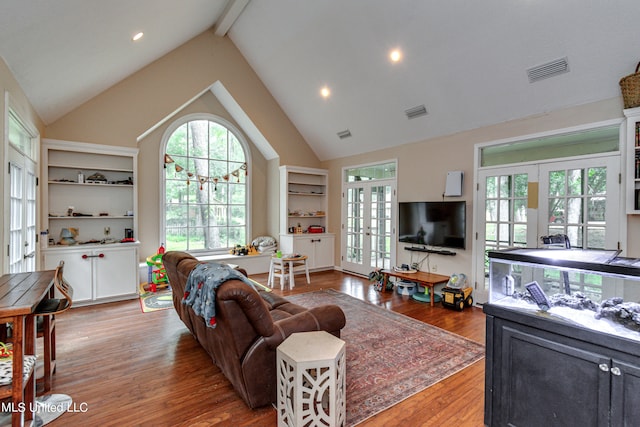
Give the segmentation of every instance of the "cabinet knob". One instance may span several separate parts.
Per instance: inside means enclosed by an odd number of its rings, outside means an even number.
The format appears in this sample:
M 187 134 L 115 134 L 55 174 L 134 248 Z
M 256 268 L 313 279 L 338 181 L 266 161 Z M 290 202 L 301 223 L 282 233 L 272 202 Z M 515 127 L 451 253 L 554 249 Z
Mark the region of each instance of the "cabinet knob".
M 599 365 L 599 369 L 604 372 L 609 372 L 609 365 L 607 364 L 602 363 L 600 364 Z
M 620 368 L 616 367 L 612 367 L 614 368 L 611 368 L 611 374 L 616 376 L 620 376 L 621 375 L 621 371 Z

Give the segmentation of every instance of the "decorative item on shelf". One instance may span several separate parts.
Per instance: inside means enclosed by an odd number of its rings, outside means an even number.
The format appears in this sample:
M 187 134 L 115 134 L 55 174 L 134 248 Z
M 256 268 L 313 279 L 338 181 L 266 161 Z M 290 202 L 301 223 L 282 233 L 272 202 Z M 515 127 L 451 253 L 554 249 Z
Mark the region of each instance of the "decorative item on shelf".
M 302 227 L 300 223 L 299 222 L 295 228 L 295 234 L 302 234 L 303 232 L 303 231 Z
M 86 178 L 86 182 L 89 183 L 106 184 L 107 180 L 105 176 L 102 173 L 96 172 L 95 173 L 91 175 Z
M 200 185 L 200 190 L 204 190 L 204 184 L 210 182 L 214 184 L 214 191 L 217 191 L 217 185 L 220 180 L 229 181 L 231 177 L 235 177 L 235 181 L 239 184 L 241 175 L 248 176 L 248 167 L 246 162 L 244 163 L 238 168 L 222 176 L 209 176 L 197 174 L 197 175 L 192 172 L 187 170 L 182 166 L 176 163 L 174 159 L 169 154 L 164 154 L 164 168 L 166 169 L 168 164 L 174 164 L 174 169 L 176 174 L 184 172 L 186 173 L 186 182 L 188 186 L 195 175 Z
M 640 106 L 640 61 L 637 66 L 634 74 L 629 75 L 622 78 L 619 83 L 621 88 L 624 104 L 624 109 L 631 108 Z
M 324 233 L 325 231 L 325 227 L 320 225 L 310 225 L 308 228 L 308 233 Z
M 76 238 L 79 234 L 79 230 L 76 228 L 69 227 L 71 228 L 64 228 L 61 230 L 60 239 L 60 244 L 63 245 L 73 245 L 77 243 Z

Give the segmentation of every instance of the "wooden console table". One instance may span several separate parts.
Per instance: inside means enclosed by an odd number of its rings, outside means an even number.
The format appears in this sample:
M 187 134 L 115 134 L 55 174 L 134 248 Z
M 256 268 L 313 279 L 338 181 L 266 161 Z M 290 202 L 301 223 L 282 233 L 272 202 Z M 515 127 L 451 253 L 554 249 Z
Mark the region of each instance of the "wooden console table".
M 380 272 L 384 275 L 383 284 L 383 289 L 386 290 L 389 276 L 395 277 L 420 284 L 426 288 L 429 288 L 430 296 L 430 305 L 434 307 L 434 289 L 435 285 L 448 282 L 449 276 L 419 271 L 414 273 L 410 273 L 392 270 L 383 270 Z
M 35 389 L 34 369 L 25 380 L 23 373 L 23 358 L 25 354 L 35 355 L 35 325 L 33 313 L 38 304 L 52 291 L 54 274 L 54 270 L 25 273 L 4 274 L 0 279 L 0 323 L 12 323 L 13 357 L 13 372 L 11 385 L 0 386 L 0 399 L 11 397 L 12 407 L 12 426 L 20 426 L 25 424 L 34 417 L 33 411 L 35 407 L 34 401 Z

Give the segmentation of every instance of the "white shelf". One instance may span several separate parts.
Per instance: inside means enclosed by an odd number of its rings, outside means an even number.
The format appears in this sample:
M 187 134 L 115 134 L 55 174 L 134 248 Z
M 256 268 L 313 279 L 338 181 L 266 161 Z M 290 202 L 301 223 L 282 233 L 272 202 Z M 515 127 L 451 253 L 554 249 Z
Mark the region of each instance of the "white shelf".
M 97 169 L 103 172 L 117 172 L 128 173 L 132 174 L 134 170 L 130 169 L 115 168 L 105 167 L 98 167 L 100 168 L 92 167 L 87 167 L 83 165 L 73 164 L 61 164 L 49 163 L 48 167 L 51 168 L 70 169 L 75 171 L 79 170 L 86 171 L 93 171 Z
M 135 216 L 116 216 L 112 215 L 104 216 L 99 216 L 95 215 L 89 216 L 84 215 L 82 216 L 49 216 L 48 219 L 51 220 L 74 220 L 83 219 L 81 220 L 88 219 L 100 220 L 113 219 L 133 219 Z
M 48 181 L 48 185 L 70 185 L 85 186 L 116 187 L 133 187 L 133 184 L 128 184 L 106 183 L 82 183 L 66 181 Z
M 43 190 L 43 214 L 42 229 L 49 231 L 49 237 L 57 241 L 63 228 L 78 228 L 78 241 L 101 240 L 104 236 L 104 229 L 110 227 L 112 237 L 119 240 L 125 238 L 125 228 L 132 229 L 135 237 L 137 233 L 137 158 L 138 152 L 137 148 L 117 147 L 77 142 L 44 139 L 42 146 L 42 177 L 45 184 Z M 85 180 L 95 173 L 103 175 L 107 182 L 78 182 L 78 172 L 83 172 Z M 67 216 L 67 211 L 71 206 L 76 213 L 82 213 L 91 216 Z M 100 216 L 100 213 L 109 213 L 105 216 Z M 134 215 L 127 215 L 130 211 Z

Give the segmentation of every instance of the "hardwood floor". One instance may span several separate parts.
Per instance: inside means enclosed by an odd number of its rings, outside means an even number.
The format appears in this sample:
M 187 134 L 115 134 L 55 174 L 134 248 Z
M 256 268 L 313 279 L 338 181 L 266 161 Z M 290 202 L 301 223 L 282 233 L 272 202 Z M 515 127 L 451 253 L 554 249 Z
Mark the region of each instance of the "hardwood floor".
M 276 411 L 271 406 L 251 411 L 236 394 L 231 386 L 183 325 L 173 310 L 142 314 L 137 299 L 123 302 L 75 308 L 59 316 L 57 320 L 57 353 L 58 363 L 51 393 L 66 393 L 75 400 L 72 408 L 49 426 L 84 425 L 117 426 L 277 426 Z M 364 422 L 359 426 L 482 426 L 484 397 L 484 359 L 460 372 Z M 485 340 L 484 314 L 480 308 L 467 308 L 462 312 L 448 310 L 438 304 L 433 307 L 390 292 L 381 293 L 374 291 L 368 280 L 336 271 L 312 273 L 310 286 L 300 277 L 294 290 L 279 291 L 279 286 L 273 291 L 285 296 L 314 290 L 331 288 L 442 328 L 484 344 Z M 266 285 L 266 274 L 251 277 Z

